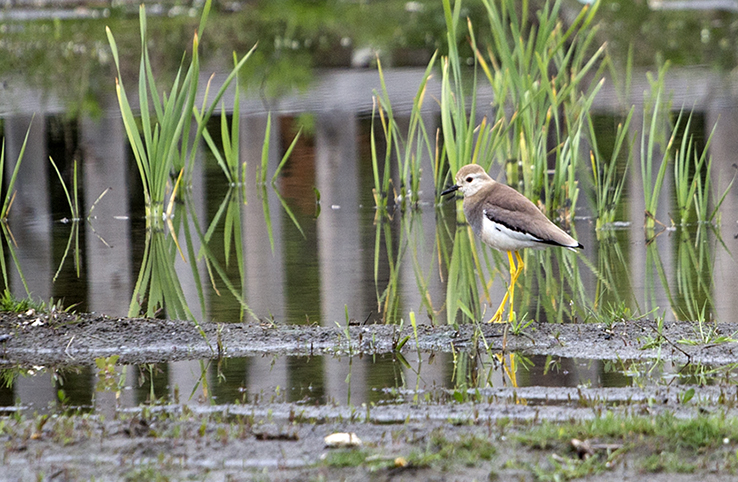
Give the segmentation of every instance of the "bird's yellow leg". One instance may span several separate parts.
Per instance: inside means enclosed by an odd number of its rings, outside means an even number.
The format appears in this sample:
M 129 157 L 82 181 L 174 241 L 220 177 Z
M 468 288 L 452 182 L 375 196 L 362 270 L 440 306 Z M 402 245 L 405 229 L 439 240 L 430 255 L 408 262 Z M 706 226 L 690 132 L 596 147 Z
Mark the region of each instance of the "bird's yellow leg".
M 511 281 L 507 291 L 501 303 L 493 316 L 489 321 L 491 323 L 502 323 L 502 316 L 509 298 L 510 302 L 510 320 L 512 317 L 512 303 L 514 296 L 514 284 L 519 271 L 515 264 L 512 250 L 507 252 L 509 260 Z M 520 261 L 521 263 L 522 261 L 517 251 L 515 253 Z
M 514 300 L 514 296 L 515 286 L 518 278 L 523 269 L 524 265 L 523 259 L 520 255 L 519 251 L 515 251 L 514 253 L 517 260 L 517 266 L 514 265 L 512 252 L 508 251 L 508 255 L 511 268 L 511 280 L 509 290 L 510 294 L 510 298 L 509 321 L 513 321 Z
M 489 321 L 489 323 L 502 323 L 502 315 L 504 311 L 505 306 L 509 297 L 509 289 L 503 298 L 501 303 L 493 316 Z

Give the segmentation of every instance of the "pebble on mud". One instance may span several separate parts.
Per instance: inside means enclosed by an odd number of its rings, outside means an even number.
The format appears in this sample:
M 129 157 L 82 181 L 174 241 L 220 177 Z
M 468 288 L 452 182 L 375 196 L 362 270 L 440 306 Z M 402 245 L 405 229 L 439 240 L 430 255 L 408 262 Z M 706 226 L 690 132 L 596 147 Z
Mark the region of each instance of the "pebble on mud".
M 362 445 L 362 442 L 359 438 L 355 433 L 342 433 L 334 433 L 329 435 L 324 438 L 325 446 L 329 448 L 336 448 L 357 447 Z

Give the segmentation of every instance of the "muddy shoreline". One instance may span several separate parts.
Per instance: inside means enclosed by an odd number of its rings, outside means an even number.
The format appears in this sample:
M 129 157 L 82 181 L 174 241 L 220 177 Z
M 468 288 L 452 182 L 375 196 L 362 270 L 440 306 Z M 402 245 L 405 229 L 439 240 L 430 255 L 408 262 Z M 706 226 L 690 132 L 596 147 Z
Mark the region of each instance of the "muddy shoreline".
M 400 330 L 396 326 L 378 325 L 352 326 L 348 330 L 331 327 L 236 323 L 202 323 L 198 325 L 188 321 L 135 318 L 113 318 L 97 314 L 39 313 L 29 312 L 24 314 L 0 313 L 0 361 L 7 365 L 62 365 L 94 363 L 95 358 L 119 355 L 119 362 L 129 364 L 257 355 L 377 354 L 392 352 L 406 338 L 402 351 L 419 349 L 424 352 L 481 349 L 502 350 L 504 344 L 507 350 L 529 355 L 545 354 L 554 356 L 609 360 L 642 360 L 659 358 L 681 363 L 727 364 L 738 362 L 738 344 L 729 338 L 738 331 L 738 323 L 725 323 L 708 326 L 713 336 L 701 338 L 693 322 L 666 322 L 660 332 L 657 323 L 649 320 L 621 322 L 608 327 L 602 324 L 533 324 L 516 336 L 500 324 L 466 325 L 458 329 L 448 326 L 418 326 L 417 338 L 410 327 Z

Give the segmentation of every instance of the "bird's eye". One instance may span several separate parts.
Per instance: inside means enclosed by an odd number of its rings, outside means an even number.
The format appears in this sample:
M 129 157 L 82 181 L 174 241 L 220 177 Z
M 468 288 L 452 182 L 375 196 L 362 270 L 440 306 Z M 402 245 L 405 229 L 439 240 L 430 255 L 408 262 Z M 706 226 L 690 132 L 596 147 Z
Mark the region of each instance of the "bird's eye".
M 472 176 L 468 176 L 466 179 L 466 183 L 467 182 L 469 183 L 473 181 L 473 177 Z

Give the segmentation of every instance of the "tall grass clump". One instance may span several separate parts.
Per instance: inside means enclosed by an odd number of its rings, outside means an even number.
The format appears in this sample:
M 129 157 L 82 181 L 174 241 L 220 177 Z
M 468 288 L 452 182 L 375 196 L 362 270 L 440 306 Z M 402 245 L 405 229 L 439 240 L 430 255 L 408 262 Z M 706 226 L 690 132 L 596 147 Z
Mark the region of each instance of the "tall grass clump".
M 631 108 L 624 121 L 619 123 L 616 130 L 612 151 L 609 159 L 605 159 L 599 148 L 591 115 L 587 114 L 589 127 L 591 148 L 590 157 L 592 168 L 592 183 L 594 194 L 594 203 L 596 215 L 596 227 L 597 231 L 614 222 L 617 209 L 621 202 L 625 185 L 627 172 L 633 157 L 633 153 L 628 143 L 628 137 L 629 129 L 634 112 L 634 107 Z M 620 155 L 626 156 L 625 164 L 623 172 L 618 171 Z
M 671 99 L 664 99 L 665 85 L 665 77 L 670 64 L 666 62 L 660 67 L 656 78 L 649 74 L 650 91 L 646 97 L 643 114 L 643 127 L 640 146 L 641 168 L 645 205 L 645 228 L 652 229 L 658 221 L 656 217 L 661 194 L 669 167 L 669 162 L 673 162 L 675 197 L 678 214 L 672 217 L 672 223 L 685 225 L 695 221 L 701 223 L 713 223 L 717 217 L 719 209 L 733 184 L 734 178 L 716 199 L 711 200 L 712 184 L 711 178 L 712 166 L 712 158 L 709 154 L 709 149 L 716 126 L 713 126 L 703 146 L 699 145 L 692 132 L 693 112 L 686 113 L 681 109 L 673 122 L 671 118 Z
M 650 85 L 650 91 L 646 96 L 643 112 L 643 125 L 640 142 L 640 149 L 641 175 L 643 187 L 645 206 L 645 227 L 651 229 L 655 226 L 657 208 L 668 165 L 669 155 L 682 119 L 681 112 L 674 125 L 670 125 L 669 115 L 672 103 L 668 100 L 664 100 L 664 90 L 665 76 L 669 68 L 669 63 L 667 62 L 660 67 L 656 79 L 649 73 L 647 74 Z M 660 162 L 656 170 L 656 161 L 660 156 Z M 669 136 L 667 141 L 667 132 Z
M 204 5 L 198 29 L 193 38 L 192 52 L 189 65 L 185 67 L 185 55 L 169 92 L 162 92 L 155 79 L 148 50 L 147 24 L 145 6 L 140 7 L 141 58 L 139 67 L 138 92 L 138 111 L 140 119 L 136 117 L 123 83 L 117 45 L 110 29 L 106 29 L 109 42 L 118 74 L 116 81 L 116 91 L 125 128 L 143 184 L 147 220 L 161 219 L 164 215 L 164 206 L 167 194 L 172 192 L 172 178 L 182 171 L 185 185 L 191 181 L 192 168 L 200 139 L 215 108 L 240 69 L 252 53 L 253 49 L 239 61 L 224 82 L 209 105 L 208 101 L 210 81 L 206 87 L 203 103 L 199 110 L 195 103 L 197 94 L 200 71 L 199 44 L 206 25 L 212 0 L 208 0 Z M 190 139 L 193 118 L 197 126 L 194 136 Z
M 374 181 L 373 194 L 376 208 L 387 209 L 390 200 L 404 208 L 409 204 L 416 207 L 420 200 L 420 181 L 423 168 L 420 161 L 425 156 L 432 160 L 436 159 L 437 147 L 428 133 L 422 119 L 422 111 L 426 95 L 427 84 L 434 68 L 437 55 L 437 51 L 428 64 L 413 101 L 407 131 L 402 131 L 395 117 L 387 89 L 381 61 L 377 58 L 378 70 L 382 92 L 375 92 L 372 117 L 371 148 L 373 177 Z M 374 127 L 378 116 L 385 142 L 385 149 L 382 156 L 378 153 Z M 395 161 L 398 180 L 393 182 L 391 175 L 393 160 Z
M 490 29 L 491 43 L 484 51 L 474 46 L 477 60 L 493 91 L 494 125 L 500 125 L 500 133 L 504 133 L 494 145 L 493 157 L 501 162 L 506 162 L 507 181 L 535 202 L 542 204 L 549 215 L 557 213 L 566 220 L 572 219 L 579 191 L 576 173 L 581 160 L 580 139 L 587 134 L 587 114 L 603 81 L 588 81 L 599 78 L 607 62 L 605 45 L 594 46 L 597 29 L 593 22 L 600 3 L 585 5 L 569 26 L 565 28 L 560 19 L 562 1 L 547 3 L 537 14 L 537 24 L 529 22 L 529 1 L 518 2 L 511 0 L 484 0 Z
M 678 221 L 680 225 L 687 225 L 693 220 L 699 223 L 713 223 L 717 217 L 718 211 L 732 186 L 735 175 L 723 192 L 713 203 L 709 195 L 712 189 L 711 175 L 712 169 L 712 156 L 708 153 L 717 124 L 714 125 L 704 145 L 699 145 L 690 129 L 692 125 L 693 114 L 691 112 L 685 126 L 681 142 L 674 155 L 674 179 L 677 207 L 679 211 Z

